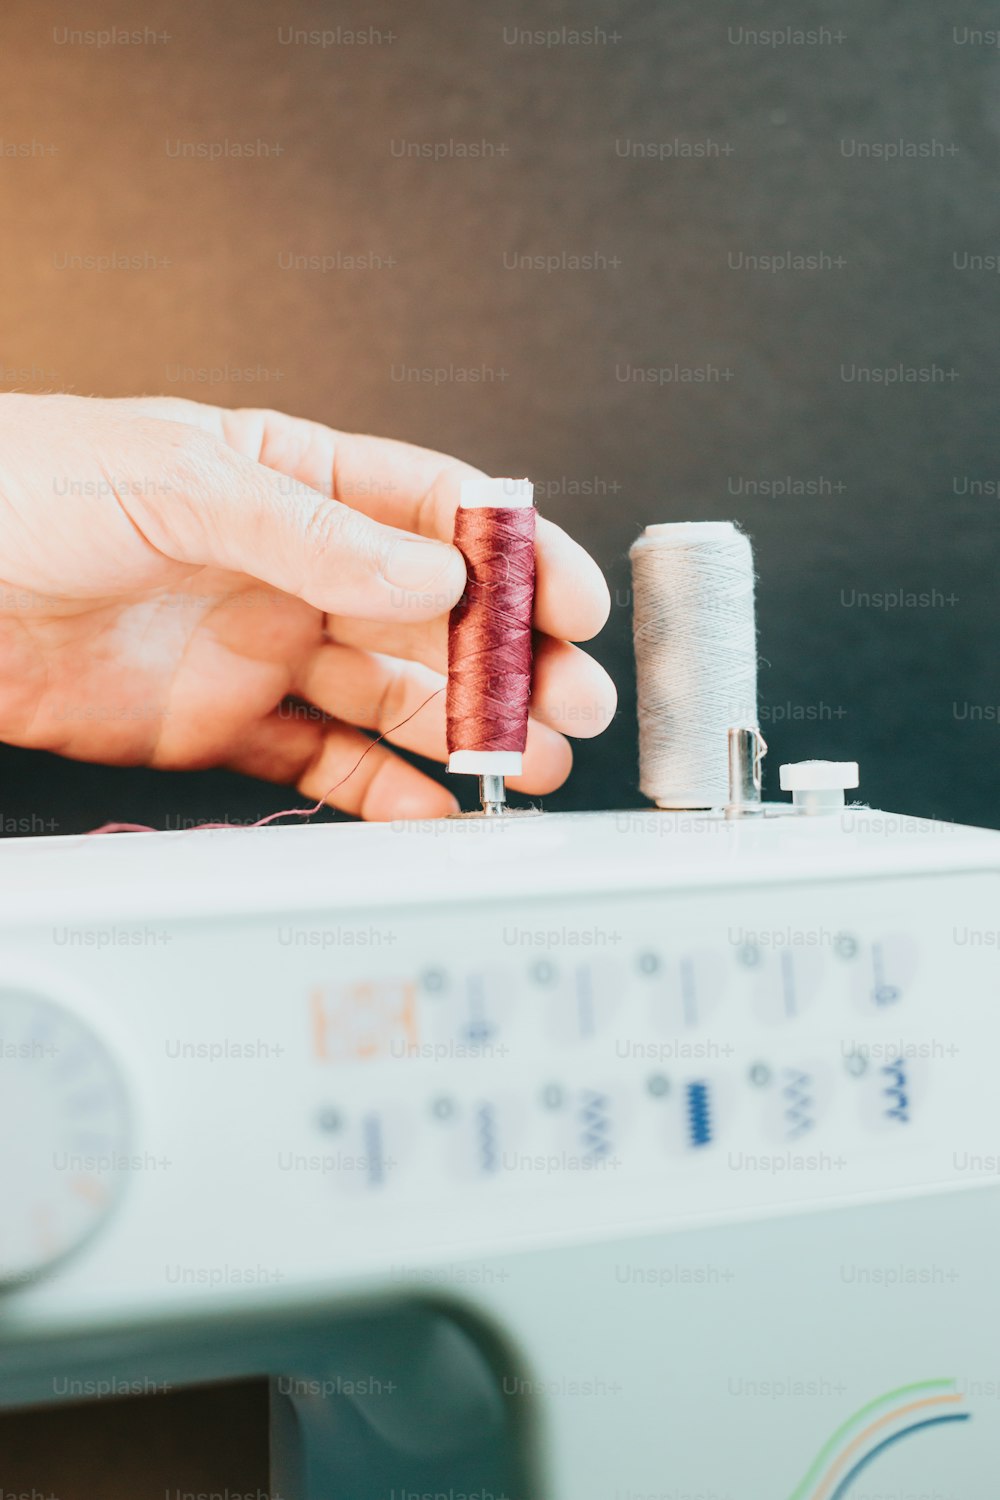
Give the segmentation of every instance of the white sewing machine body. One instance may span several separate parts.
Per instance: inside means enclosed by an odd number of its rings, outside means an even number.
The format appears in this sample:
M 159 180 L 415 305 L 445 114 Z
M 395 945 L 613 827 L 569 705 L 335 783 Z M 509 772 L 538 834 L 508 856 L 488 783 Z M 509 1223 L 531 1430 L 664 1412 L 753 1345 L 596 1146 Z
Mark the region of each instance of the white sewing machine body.
M 3 910 L 0 1039 L 3 1198 L 0 1255 L 0 1405 L 53 1400 L 52 1370 L 179 1383 L 255 1372 L 302 1378 L 301 1389 L 274 1387 L 275 1489 L 287 1500 L 332 1493 L 367 1500 L 389 1481 L 369 1447 L 353 1479 L 336 1469 L 343 1434 L 328 1413 L 350 1401 L 395 1482 L 531 1500 L 637 1500 L 641 1496 L 760 1500 L 789 1495 L 843 1420 L 885 1391 L 944 1376 L 959 1382 L 953 1405 L 929 1411 L 939 1425 L 881 1455 L 879 1477 L 950 1496 L 985 1496 L 1000 1465 L 1000 1429 L 976 1394 L 997 1376 L 997 1329 L 988 1316 L 1000 1219 L 996 1059 L 1000 1046 L 1000 835 L 859 808 L 828 816 L 722 817 L 657 811 L 16 841 L 0 846 Z M 407 1361 L 434 1346 L 433 1398 Z M 864 1277 L 863 1268 L 926 1271 L 928 1276 Z

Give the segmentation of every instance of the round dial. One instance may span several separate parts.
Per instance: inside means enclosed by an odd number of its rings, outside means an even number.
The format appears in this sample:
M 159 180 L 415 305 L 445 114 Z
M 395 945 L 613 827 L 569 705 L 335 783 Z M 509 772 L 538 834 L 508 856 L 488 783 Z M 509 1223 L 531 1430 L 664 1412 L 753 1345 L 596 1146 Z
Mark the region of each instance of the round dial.
M 0 1180 L 4 1199 L 0 1222 L 0 1285 L 30 1281 L 89 1237 L 112 1208 L 127 1168 L 130 1130 L 127 1096 L 116 1063 L 97 1035 L 71 1011 L 27 990 L 0 990 Z

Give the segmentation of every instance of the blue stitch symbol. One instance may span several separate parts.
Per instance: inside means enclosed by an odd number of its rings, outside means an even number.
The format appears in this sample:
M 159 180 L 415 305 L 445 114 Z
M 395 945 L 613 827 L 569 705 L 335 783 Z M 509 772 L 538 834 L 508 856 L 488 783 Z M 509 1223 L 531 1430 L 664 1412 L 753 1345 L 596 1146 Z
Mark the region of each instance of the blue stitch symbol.
M 381 1186 L 384 1182 L 387 1163 L 384 1153 L 383 1133 L 381 1119 L 376 1115 L 369 1115 L 362 1120 L 362 1131 L 368 1183 L 373 1187 Z
M 610 1100 L 606 1094 L 588 1089 L 582 1091 L 581 1122 L 581 1136 L 585 1154 L 590 1159 L 602 1158 L 608 1155 L 611 1149 L 611 1133 Z
M 874 943 L 872 950 L 872 959 L 874 986 L 872 993 L 875 1004 L 881 1007 L 896 1003 L 901 998 L 901 990 L 896 986 L 886 982 L 885 971 L 884 951 L 881 943 Z
M 792 1069 L 786 1069 L 784 1074 L 786 1081 L 782 1090 L 782 1095 L 787 1102 L 785 1110 L 786 1130 L 787 1138 L 793 1140 L 808 1132 L 816 1124 L 813 1113 L 815 1102 L 812 1093 L 812 1080 L 810 1074 Z
M 880 1071 L 890 1085 L 881 1091 L 892 1103 L 892 1107 L 884 1109 L 886 1117 L 902 1123 L 908 1123 L 910 1118 L 906 1067 L 902 1061 L 884 1065 Z
M 466 1040 L 473 1045 L 479 1045 L 488 1042 L 497 1029 L 487 1016 L 483 982 L 477 977 L 470 981 L 468 989 L 468 1005 L 469 1017 L 463 1029 Z
M 485 1174 L 496 1172 L 498 1165 L 496 1110 L 492 1104 L 487 1103 L 480 1106 L 476 1114 L 476 1124 L 480 1169 Z
M 702 1147 L 710 1143 L 713 1137 L 713 1130 L 710 1107 L 710 1094 L 709 1085 L 703 1081 L 688 1083 L 686 1091 L 689 1142 L 694 1148 Z

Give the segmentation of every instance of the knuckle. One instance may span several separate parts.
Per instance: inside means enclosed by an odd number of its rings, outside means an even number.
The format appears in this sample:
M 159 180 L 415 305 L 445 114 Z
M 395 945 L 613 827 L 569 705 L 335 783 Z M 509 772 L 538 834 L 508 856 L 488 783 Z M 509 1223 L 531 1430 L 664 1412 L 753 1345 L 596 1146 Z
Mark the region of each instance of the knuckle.
M 359 558 L 364 564 L 373 564 L 378 560 L 379 549 L 371 523 L 338 501 L 324 500 L 318 504 L 314 504 L 304 523 L 305 540 L 310 553 L 317 556 L 330 551 L 346 552 Z M 310 493 L 310 502 L 315 498 Z

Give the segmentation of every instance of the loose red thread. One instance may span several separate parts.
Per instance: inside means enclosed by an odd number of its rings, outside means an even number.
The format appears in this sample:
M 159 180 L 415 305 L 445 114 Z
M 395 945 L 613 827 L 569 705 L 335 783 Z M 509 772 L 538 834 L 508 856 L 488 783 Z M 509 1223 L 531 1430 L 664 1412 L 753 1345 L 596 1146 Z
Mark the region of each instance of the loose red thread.
M 333 785 L 313 806 L 305 808 L 291 808 L 275 812 L 249 824 L 235 824 L 223 822 L 212 822 L 196 825 L 185 832 L 241 828 L 261 828 L 285 817 L 311 818 L 326 805 L 330 796 L 341 787 L 353 776 L 369 753 L 382 741 L 409 722 L 445 689 L 439 688 L 421 703 L 411 714 L 373 739 L 346 775 Z M 151 826 L 125 822 L 109 822 L 85 833 L 87 837 L 114 833 L 137 832 L 150 833 L 162 831 Z
M 526 743 L 532 666 L 532 613 L 535 579 L 535 508 L 530 506 L 516 508 L 482 507 L 460 508 L 456 514 L 454 544 L 465 556 L 468 580 L 465 594 L 451 612 L 449 630 L 447 705 L 447 742 L 449 751 L 523 751 Z

